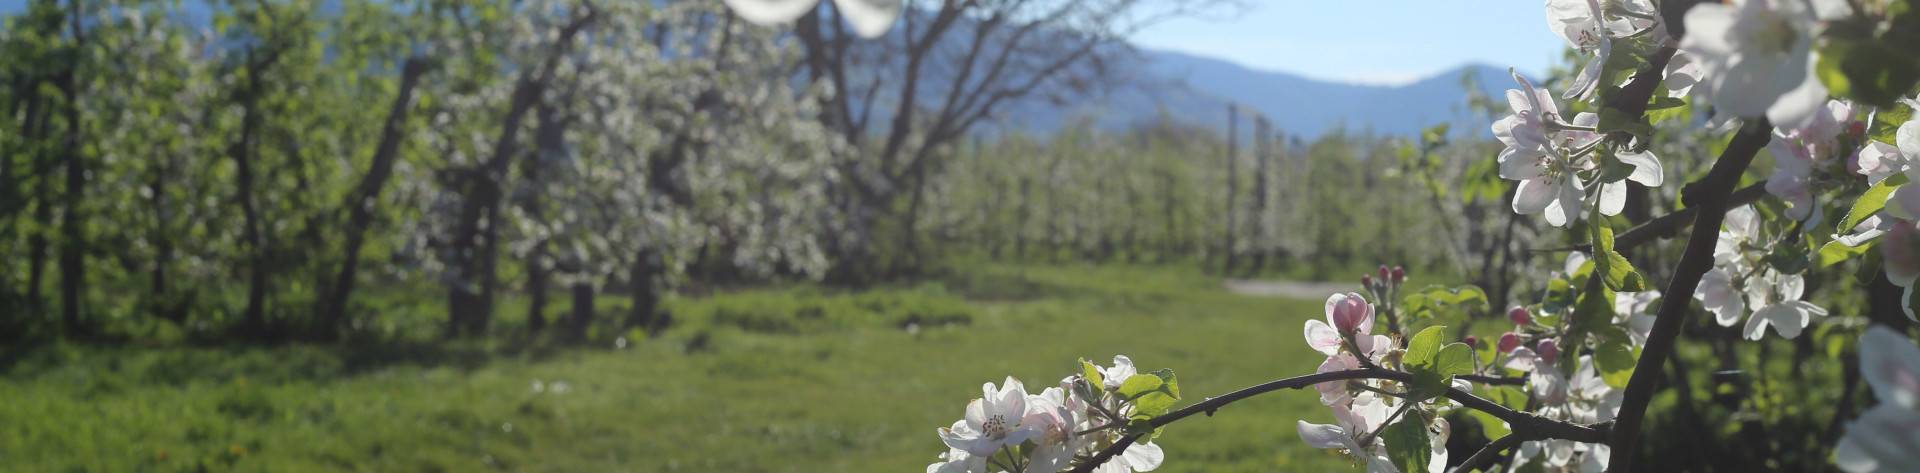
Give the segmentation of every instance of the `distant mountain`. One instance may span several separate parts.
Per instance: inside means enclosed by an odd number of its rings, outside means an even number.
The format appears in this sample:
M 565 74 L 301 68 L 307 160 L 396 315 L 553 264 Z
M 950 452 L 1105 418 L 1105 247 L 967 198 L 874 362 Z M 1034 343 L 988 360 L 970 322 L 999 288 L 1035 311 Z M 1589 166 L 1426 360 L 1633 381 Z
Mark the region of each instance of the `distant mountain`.
M 1396 86 L 1351 84 L 1317 80 L 1286 73 L 1254 70 L 1228 61 L 1169 51 L 1142 50 L 1143 63 L 1131 85 L 1098 98 L 1097 103 L 1058 107 L 1037 103 L 1014 104 L 1007 112 L 1028 130 L 1055 129 L 1078 117 L 1091 117 L 1099 129 L 1116 130 L 1158 120 L 1162 113 L 1176 121 L 1221 130 L 1227 127 L 1227 103 L 1238 103 L 1246 112 L 1266 115 L 1282 131 L 1293 136 L 1313 137 L 1337 128 L 1388 135 L 1411 135 L 1430 125 L 1448 121 L 1459 126 L 1485 127 L 1485 123 L 1477 123 L 1466 109 L 1467 91 L 1461 85 L 1462 74 L 1475 74 L 1484 93 L 1497 98 L 1512 86 L 1505 69 L 1482 65 L 1467 65 L 1408 84 Z

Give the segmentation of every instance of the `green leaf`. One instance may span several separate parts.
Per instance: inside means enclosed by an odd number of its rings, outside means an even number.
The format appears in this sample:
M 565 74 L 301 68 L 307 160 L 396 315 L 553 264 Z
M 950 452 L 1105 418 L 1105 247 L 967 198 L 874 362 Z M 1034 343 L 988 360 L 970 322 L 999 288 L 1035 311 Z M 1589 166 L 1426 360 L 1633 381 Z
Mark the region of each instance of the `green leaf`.
M 1887 200 L 1895 188 L 1908 182 L 1908 178 L 1904 174 L 1896 173 L 1862 193 L 1836 229 L 1836 233 L 1844 234 L 1851 233 L 1852 229 L 1872 215 L 1883 209 Z
M 1444 394 L 1449 387 L 1455 375 L 1469 373 L 1473 370 L 1472 349 L 1461 343 L 1443 343 L 1445 326 L 1434 326 L 1423 330 L 1413 337 L 1402 360 L 1414 377 L 1408 392 L 1409 399 L 1417 401 L 1429 399 Z
M 1633 374 L 1637 361 L 1637 355 L 1626 340 L 1609 340 L 1596 347 L 1593 359 L 1597 370 L 1606 384 L 1616 388 L 1624 388 Z
M 1424 417 L 1416 413 L 1403 414 L 1400 420 L 1384 428 L 1379 437 L 1385 441 L 1389 459 L 1402 473 L 1429 473 L 1428 466 L 1433 454 Z
M 1867 138 L 1889 144 L 1897 144 L 1896 136 L 1898 127 L 1913 119 L 1915 110 L 1908 106 L 1902 104 L 1891 107 L 1883 107 L 1875 112 L 1873 121 L 1870 125 Z
M 1644 291 L 1646 285 L 1643 277 L 1639 275 L 1628 260 L 1613 250 L 1613 234 L 1610 223 L 1595 206 L 1588 223 L 1593 250 L 1593 262 L 1597 274 L 1601 275 L 1606 286 L 1614 291 L 1635 292 Z
M 1653 111 L 1662 110 L 1686 106 L 1688 103 L 1686 100 L 1678 98 L 1666 96 L 1659 96 L 1653 98 L 1646 108 L 1647 111 Z
M 1079 359 L 1083 367 L 1083 377 L 1097 392 L 1104 384 L 1104 378 L 1100 371 L 1098 366 L 1083 358 Z
M 1163 369 L 1147 374 L 1138 374 L 1126 379 L 1118 389 L 1117 395 L 1134 406 L 1133 417 L 1149 418 L 1166 412 L 1179 398 L 1177 383 L 1171 370 Z
M 1472 356 L 1472 349 L 1463 343 L 1452 343 L 1444 346 L 1435 358 L 1432 366 L 1435 371 L 1444 375 L 1451 376 L 1471 373 L 1474 368 Z
M 1415 335 L 1410 341 L 1405 354 L 1402 359 L 1405 364 L 1412 366 L 1432 365 L 1441 348 L 1443 341 L 1444 331 L 1442 326 L 1434 326 L 1425 329 Z
M 1816 258 L 1815 267 L 1824 268 L 1840 262 L 1860 256 L 1878 244 L 1877 239 L 1855 247 L 1849 247 L 1838 241 L 1829 242 L 1820 249 Z

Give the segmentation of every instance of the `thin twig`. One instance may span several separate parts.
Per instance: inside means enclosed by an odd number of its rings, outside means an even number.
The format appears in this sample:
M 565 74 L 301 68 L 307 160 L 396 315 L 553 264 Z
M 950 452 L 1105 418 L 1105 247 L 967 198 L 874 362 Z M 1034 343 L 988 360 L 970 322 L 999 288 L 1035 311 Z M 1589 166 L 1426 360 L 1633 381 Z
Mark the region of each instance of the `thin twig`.
M 1683 196 L 1689 207 L 1700 209 L 1682 256 L 1664 294 L 1678 295 L 1693 294 L 1704 274 L 1712 268 L 1719 231 L 1730 203 L 1732 190 L 1758 151 L 1771 140 L 1771 126 L 1765 118 L 1750 121 L 1738 132 L 1704 178 L 1683 188 Z M 1662 365 L 1674 350 L 1677 338 L 1692 301 L 1689 297 L 1666 297 L 1662 302 L 1633 374 L 1624 390 L 1622 405 L 1614 421 L 1616 427 L 1608 443 L 1612 448 L 1608 471 L 1619 472 L 1630 471 L 1639 430 L 1661 374 Z
M 1486 412 L 1508 423 L 1513 432 L 1524 432 L 1531 438 L 1565 439 L 1588 443 L 1604 442 L 1608 437 L 1611 423 L 1578 424 L 1546 418 L 1529 412 L 1516 411 L 1463 390 L 1448 388 L 1445 397 L 1464 406 Z M 1206 400 L 1150 419 L 1150 427 L 1157 428 L 1200 413 L 1210 414 L 1219 408 L 1237 401 L 1280 389 L 1302 389 L 1319 383 L 1357 379 L 1382 379 L 1411 384 L 1413 377 L 1411 373 L 1381 369 L 1360 369 L 1319 373 L 1267 382 Z M 1139 435 L 1127 435 L 1069 471 L 1079 473 L 1089 472 L 1133 444 Z
M 1453 471 L 1460 473 L 1467 473 L 1490 464 L 1502 456 L 1499 452 L 1516 447 L 1524 440 L 1518 435 L 1511 433 L 1493 441 L 1468 458 Z

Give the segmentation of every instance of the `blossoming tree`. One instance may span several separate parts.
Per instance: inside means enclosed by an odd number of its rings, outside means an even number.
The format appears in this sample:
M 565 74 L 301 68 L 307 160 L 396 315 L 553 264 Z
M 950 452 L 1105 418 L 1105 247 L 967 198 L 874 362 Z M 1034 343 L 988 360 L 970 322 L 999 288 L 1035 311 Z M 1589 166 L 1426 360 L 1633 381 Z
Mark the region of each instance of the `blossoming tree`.
M 1844 316 L 1806 300 L 1808 275 L 1857 259 L 1905 289 L 1904 314 L 1913 319 L 1912 286 L 1920 274 L 1920 192 L 1907 185 L 1920 177 L 1920 121 L 1914 120 L 1916 82 L 1920 82 L 1920 2 L 1909 0 L 1733 0 L 1723 3 L 1675 0 L 1546 0 L 1547 26 L 1585 59 L 1581 68 L 1559 94 L 1516 74 L 1506 97 L 1512 113 L 1491 126 L 1504 149 L 1496 155 L 1498 176 L 1518 183 L 1511 208 L 1568 229 L 1582 244 L 1568 249 L 1565 265 L 1549 276 L 1541 298 L 1507 310 L 1513 328 L 1494 340 L 1487 360 L 1471 335 L 1454 342 L 1439 325 L 1413 332 L 1415 318 L 1491 303 L 1477 287 L 1402 290 L 1407 274 L 1396 267 L 1363 278 L 1364 293 L 1332 294 L 1325 303 L 1325 321 L 1310 320 L 1303 329 L 1306 344 L 1327 357 L 1315 373 L 1268 382 L 1177 407 L 1182 393 L 1172 370 L 1142 372 L 1124 355 L 1105 367 L 1083 359 L 1079 369 L 1035 395 L 1017 378 L 986 384 L 959 421 L 936 431 L 948 449 L 927 471 L 1148 471 L 1179 455 L 1154 443 L 1170 424 L 1270 391 L 1313 387 L 1333 418 L 1296 420 L 1297 435 L 1306 445 L 1340 452 L 1369 471 L 1631 471 L 1650 405 L 1694 300 L 1721 326 L 1735 326 L 1746 340 L 1799 337 L 1819 320 Z M 1846 472 L 1914 471 L 1920 456 L 1920 351 L 1908 334 L 1877 323 L 1862 331 L 1858 349 L 1860 371 L 1880 403 L 1846 426 L 1831 461 Z M 1611 217 L 1622 213 L 1631 186 L 1668 187 L 1669 166 L 1653 152 L 1665 129 L 1694 127 L 1722 138 L 1705 174 L 1687 177 L 1679 196 L 1685 207 L 1616 234 Z M 1460 409 L 1507 432 L 1464 460 L 1451 461 L 1445 445 L 1454 428 L 1443 414 Z M 878 36 L 903 8 L 898 1 L 835 0 L 834 5 L 863 36 Z M 810 0 L 728 0 L 742 19 L 780 24 L 820 7 Z M 1688 228 L 1683 251 L 1669 271 L 1643 274 L 1625 254 Z M 1761 150 L 1771 155 L 1774 169 L 1765 182 L 1738 188 Z M 1498 396 L 1519 387 L 1523 397 Z

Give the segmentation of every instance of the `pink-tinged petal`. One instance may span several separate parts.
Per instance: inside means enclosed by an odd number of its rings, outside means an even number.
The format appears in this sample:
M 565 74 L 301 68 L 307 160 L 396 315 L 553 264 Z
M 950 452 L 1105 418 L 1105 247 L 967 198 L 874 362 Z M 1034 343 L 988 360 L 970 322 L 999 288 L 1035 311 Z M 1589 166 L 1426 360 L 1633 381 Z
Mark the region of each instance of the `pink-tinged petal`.
M 1867 380 L 1878 400 L 1908 409 L 1920 409 L 1920 347 L 1903 334 L 1882 325 L 1874 325 L 1863 334 L 1859 347 L 1862 377 Z
M 1870 141 L 1858 152 L 1856 161 L 1858 168 L 1857 173 L 1868 176 L 1869 184 L 1876 185 L 1885 179 L 1898 172 L 1906 165 L 1900 150 L 1893 145 L 1876 141 Z
M 1347 390 L 1345 381 L 1331 381 L 1315 384 L 1315 389 L 1321 393 L 1321 401 L 1323 405 L 1328 406 L 1347 403 L 1351 398 Z M 1352 369 L 1347 360 L 1353 358 L 1349 355 L 1341 354 L 1330 357 L 1320 365 L 1316 372 L 1323 373 L 1344 371 Z
M 1523 347 L 1513 349 L 1503 367 L 1524 372 L 1531 372 L 1536 369 L 1538 362 L 1538 355 L 1531 349 Z
M 974 399 L 968 405 L 965 412 L 964 420 L 968 425 L 975 426 L 983 425 L 987 421 L 987 417 L 983 399 Z M 989 391 L 988 396 L 994 395 Z
M 1309 346 L 1323 354 L 1331 356 L 1339 352 L 1342 340 L 1338 332 L 1324 322 L 1317 320 L 1310 320 L 1305 323 L 1305 338 Z
M 902 10 L 901 0 L 833 0 L 840 13 L 854 28 L 855 32 L 861 37 L 871 39 L 885 34 L 899 17 Z
M 1381 357 L 1389 353 L 1394 348 L 1393 343 L 1391 338 L 1384 335 L 1361 336 L 1356 339 L 1360 345 L 1360 350 L 1370 359 L 1377 360 Z
M 1343 323 L 1337 315 L 1339 311 L 1339 306 L 1343 303 L 1347 296 L 1343 293 L 1336 293 L 1329 296 L 1324 305 L 1324 312 L 1327 324 L 1334 327 L 1337 331 L 1341 329 Z

